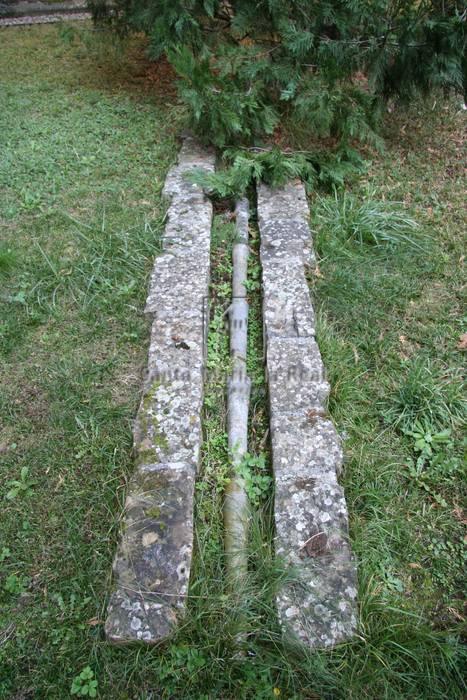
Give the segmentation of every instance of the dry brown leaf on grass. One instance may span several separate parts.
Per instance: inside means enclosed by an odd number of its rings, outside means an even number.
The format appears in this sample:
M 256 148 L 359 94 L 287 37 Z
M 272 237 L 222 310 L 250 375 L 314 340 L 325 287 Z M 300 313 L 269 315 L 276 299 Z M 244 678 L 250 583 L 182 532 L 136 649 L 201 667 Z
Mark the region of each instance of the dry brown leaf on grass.
M 462 622 L 466 621 L 465 620 L 465 617 L 460 614 L 455 608 L 449 607 L 446 609 L 458 620 Z
M 464 333 L 460 335 L 458 345 L 457 344 L 458 349 L 463 350 L 467 349 L 467 333 Z
M 462 509 L 461 507 L 457 506 L 453 509 L 452 513 L 456 518 L 456 519 L 460 521 L 462 524 L 467 525 L 467 512 Z
M 323 278 L 324 276 L 320 269 L 318 265 L 314 265 L 316 266 L 312 269 L 312 273 L 315 277 L 319 278 Z
M 63 484 L 65 480 L 65 478 L 63 474 L 60 474 L 54 489 L 55 493 L 56 492 L 60 489 Z

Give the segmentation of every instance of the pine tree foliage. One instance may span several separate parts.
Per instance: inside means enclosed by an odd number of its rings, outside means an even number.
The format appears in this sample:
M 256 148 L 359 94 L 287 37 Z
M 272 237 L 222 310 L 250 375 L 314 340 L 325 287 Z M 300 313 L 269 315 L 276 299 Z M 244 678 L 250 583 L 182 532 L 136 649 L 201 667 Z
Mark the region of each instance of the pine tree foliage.
M 460 0 L 254 0 L 90 0 L 95 20 L 108 22 L 119 32 L 144 32 L 149 36 L 151 57 L 157 58 L 165 54 L 179 76 L 179 95 L 189 109 L 193 128 L 202 138 L 220 148 L 235 166 L 229 176 L 232 187 L 247 171 L 275 182 L 288 174 L 324 178 L 335 169 L 337 181 L 342 177 L 347 164 L 355 168 L 357 144 L 381 145 L 378 129 L 384 104 L 389 98 L 404 102 L 439 88 L 451 88 L 464 93 L 467 75 L 466 32 L 467 11 Z M 274 149 L 268 154 L 260 150 L 241 151 L 246 147 L 256 147 L 270 143 L 276 128 L 283 120 L 309 130 L 311 138 L 327 139 L 334 152 L 327 164 L 302 155 L 291 157 Z

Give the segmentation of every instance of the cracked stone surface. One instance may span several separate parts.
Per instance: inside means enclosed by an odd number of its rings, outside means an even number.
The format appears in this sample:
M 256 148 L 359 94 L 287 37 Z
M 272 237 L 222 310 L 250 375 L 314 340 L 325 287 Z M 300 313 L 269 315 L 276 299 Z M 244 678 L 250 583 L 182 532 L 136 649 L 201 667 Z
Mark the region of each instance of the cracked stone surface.
M 212 219 L 212 206 L 199 187 L 186 180 L 185 174 L 193 168 L 214 169 L 214 154 L 204 149 L 192 138 L 186 138 L 180 152 L 178 162 L 168 173 L 163 193 L 171 199 L 163 240 L 163 253 L 155 260 L 146 306 L 152 320 L 147 376 L 134 429 L 136 467 L 128 488 L 122 522 L 122 531 L 114 563 L 114 590 L 110 599 L 105 627 L 107 639 L 116 644 L 135 642 L 156 643 L 170 635 L 184 611 L 192 557 L 194 480 L 198 466 L 201 441 L 201 418 L 203 394 L 210 254 L 210 234 Z
M 291 183 L 278 191 L 263 185 L 258 186 L 258 215 L 261 240 L 260 252 L 263 274 L 263 317 L 271 422 L 271 436 L 275 492 L 276 553 L 286 566 L 287 576 L 277 595 L 277 607 L 284 634 L 294 640 L 312 647 L 331 647 L 352 637 L 357 628 L 356 562 L 349 545 L 347 510 L 343 490 L 336 479 L 342 468 L 342 449 L 339 437 L 326 412 L 326 402 L 330 390 L 318 346 L 315 340 L 315 319 L 305 275 L 305 266 L 314 260 L 308 220 L 309 212 L 303 184 Z
M 156 641 L 170 633 L 172 626 L 176 621 L 178 609 L 182 608 L 187 594 L 192 548 L 192 511 L 185 506 L 193 499 L 194 485 L 194 472 L 191 464 L 158 462 L 140 467 L 130 485 L 123 515 L 124 529 L 113 568 L 119 586 L 110 601 L 106 626 L 107 637 L 113 642 L 118 643 L 141 640 L 147 642 Z

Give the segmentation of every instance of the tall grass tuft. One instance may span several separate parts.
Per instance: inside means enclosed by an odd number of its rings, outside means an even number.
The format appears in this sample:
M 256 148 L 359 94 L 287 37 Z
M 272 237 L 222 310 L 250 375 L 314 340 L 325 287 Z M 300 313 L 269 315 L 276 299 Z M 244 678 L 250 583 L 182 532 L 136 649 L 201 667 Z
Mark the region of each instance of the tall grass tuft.
M 461 378 L 448 371 L 442 371 L 431 362 L 420 358 L 415 358 L 408 363 L 406 372 L 397 378 L 395 387 L 389 387 L 389 391 L 380 407 L 386 422 L 403 429 L 411 427 L 416 420 L 423 420 L 440 428 L 456 423 L 466 417 L 466 406 Z
M 401 203 L 392 201 L 384 201 L 375 199 L 375 191 L 368 191 L 363 201 L 353 193 L 345 192 L 340 194 L 335 190 L 334 195 L 317 198 L 312 217 L 313 224 L 320 228 L 325 228 L 334 238 L 343 242 L 354 241 L 361 245 L 368 244 L 379 246 L 386 244 L 399 244 L 403 243 L 417 247 L 421 247 L 416 238 L 418 223 L 405 212 Z
M 5 244 L 0 242 L 0 274 L 5 274 L 9 273 L 16 263 L 18 257 L 15 251 L 10 247 Z

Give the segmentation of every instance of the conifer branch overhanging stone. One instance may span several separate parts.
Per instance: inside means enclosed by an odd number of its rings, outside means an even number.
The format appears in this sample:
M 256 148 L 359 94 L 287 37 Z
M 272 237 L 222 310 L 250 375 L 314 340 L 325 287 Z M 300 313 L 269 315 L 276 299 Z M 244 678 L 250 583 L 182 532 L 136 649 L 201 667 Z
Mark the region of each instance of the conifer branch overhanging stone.
M 107 639 L 116 644 L 137 641 L 156 643 L 169 636 L 185 608 L 192 556 L 194 482 L 199 460 L 206 340 L 208 316 L 206 306 L 209 282 L 212 205 L 200 188 L 186 179 L 185 174 L 195 166 L 212 173 L 215 161 L 214 154 L 187 137 L 180 152 L 178 163 L 168 173 L 163 193 L 171 199 L 163 240 L 164 251 L 155 261 L 146 308 L 153 318 L 146 381 L 134 431 L 136 466 L 127 490 L 121 537 L 114 563 L 115 589 L 110 599 L 105 627 Z
M 204 140 L 222 150 L 225 161 L 239 168 L 242 159 L 227 146 L 241 147 L 277 143 L 278 156 L 266 162 L 256 153 L 248 181 L 262 179 L 272 185 L 306 172 L 310 183 L 317 177 L 325 185 L 342 185 L 344 180 L 365 169 L 368 150 L 382 148 L 383 116 L 389 100 L 401 103 L 413 101 L 416 96 L 452 89 L 464 95 L 466 87 L 467 15 L 462 0 L 381 1 L 291 0 L 284 2 L 252 2 L 248 0 L 193 0 L 189 3 L 179 0 L 90 0 L 95 21 L 107 20 L 113 28 L 122 31 L 144 31 L 149 37 L 149 50 L 154 59 L 165 54 L 178 76 L 177 85 L 180 99 L 187 108 L 192 128 Z M 307 143 L 314 152 L 298 160 L 291 157 L 291 151 Z M 294 173 L 289 169 L 294 160 Z

